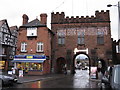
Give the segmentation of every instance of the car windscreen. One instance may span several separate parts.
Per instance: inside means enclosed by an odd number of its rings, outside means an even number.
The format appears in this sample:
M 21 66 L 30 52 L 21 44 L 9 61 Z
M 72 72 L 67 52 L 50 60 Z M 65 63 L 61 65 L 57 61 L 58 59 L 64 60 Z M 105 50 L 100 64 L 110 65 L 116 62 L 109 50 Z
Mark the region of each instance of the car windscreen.
M 114 78 L 114 82 L 118 84 L 120 84 L 120 67 L 118 67 L 115 69 L 115 73 L 113 74 L 115 74 Z

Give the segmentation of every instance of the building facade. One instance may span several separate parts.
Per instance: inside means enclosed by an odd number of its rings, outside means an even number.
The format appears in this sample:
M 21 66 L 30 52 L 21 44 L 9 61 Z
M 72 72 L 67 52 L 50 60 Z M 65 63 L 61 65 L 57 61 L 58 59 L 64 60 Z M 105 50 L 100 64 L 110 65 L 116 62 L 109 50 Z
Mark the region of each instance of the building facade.
M 2 70 L 6 70 L 4 71 L 10 70 L 13 65 L 11 62 L 12 61 L 16 51 L 16 49 L 17 45 L 16 47 L 17 39 L 17 33 L 18 29 L 17 26 L 15 26 L 9 27 L 6 18 L 5 20 L 1 20 L 0 23 L 0 69 Z
M 17 51 L 16 56 L 15 56 L 13 61 L 14 65 L 15 68 L 17 69 L 21 69 L 26 70 L 25 72 L 30 75 L 30 74 L 34 74 L 39 75 L 50 73 L 51 61 L 51 37 L 53 33 L 51 31 L 47 26 L 47 14 L 41 14 L 40 17 L 41 21 L 37 19 L 37 18 L 29 22 L 28 21 L 29 19 L 27 15 L 25 13 L 23 16 L 23 25 L 19 27 L 18 36 Z
M 51 27 L 52 33 L 53 31 L 55 35 L 54 36 L 52 39 L 52 67 L 55 72 L 62 72 L 62 67 L 63 69 L 64 64 L 67 64 L 67 68 L 72 71 L 70 72 L 72 73 L 74 72 L 75 62 L 75 57 L 80 54 L 84 54 L 88 56 L 90 66 L 96 66 L 99 59 L 100 60 L 103 62 L 103 66 L 105 66 L 108 64 L 108 60 L 111 59 L 112 59 L 112 42 L 111 37 L 110 20 L 109 11 L 104 11 L 102 10 L 101 12 L 97 11 L 95 12 L 95 16 L 91 16 L 90 18 L 89 16 L 83 17 L 85 16 L 78 17 L 80 16 L 72 17 L 65 17 L 65 16 L 64 12 L 60 13 L 59 12 L 55 13 L 51 13 Z

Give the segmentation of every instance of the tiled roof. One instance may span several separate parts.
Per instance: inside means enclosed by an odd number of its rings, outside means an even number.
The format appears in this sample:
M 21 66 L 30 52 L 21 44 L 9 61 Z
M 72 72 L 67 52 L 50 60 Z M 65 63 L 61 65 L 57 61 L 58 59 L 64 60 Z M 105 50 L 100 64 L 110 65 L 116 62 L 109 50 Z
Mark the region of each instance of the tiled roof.
M 11 32 L 13 30 L 17 30 L 18 29 L 17 26 L 11 26 L 10 28 Z
M 37 19 L 34 20 L 26 24 L 22 25 L 22 27 L 36 27 L 43 26 L 47 26 L 45 24 L 41 24 L 39 20 Z
M 10 29 L 11 33 L 15 33 L 13 32 L 18 30 L 17 26 L 14 26 L 10 27 Z

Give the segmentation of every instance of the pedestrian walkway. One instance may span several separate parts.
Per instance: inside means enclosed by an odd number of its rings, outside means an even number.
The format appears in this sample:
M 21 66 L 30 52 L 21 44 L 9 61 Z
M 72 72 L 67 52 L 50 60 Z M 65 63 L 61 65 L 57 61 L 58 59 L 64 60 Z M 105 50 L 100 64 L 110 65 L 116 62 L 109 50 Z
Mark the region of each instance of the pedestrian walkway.
M 24 83 L 36 81 L 43 80 L 53 79 L 64 78 L 66 76 L 63 74 L 49 74 L 45 75 L 26 75 L 22 77 L 18 77 L 18 83 Z

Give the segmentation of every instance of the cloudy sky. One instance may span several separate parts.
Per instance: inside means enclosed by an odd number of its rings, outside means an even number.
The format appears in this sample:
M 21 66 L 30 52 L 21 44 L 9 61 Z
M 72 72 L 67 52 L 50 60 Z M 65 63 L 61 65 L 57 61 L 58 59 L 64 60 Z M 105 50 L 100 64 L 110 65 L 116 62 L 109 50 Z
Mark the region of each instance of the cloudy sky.
M 97 10 L 101 11 L 102 10 L 110 10 L 111 27 L 112 33 L 112 39 L 113 37 L 115 41 L 116 40 L 118 39 L 118 8 L 116 7 L 112 7 L 108 8 L 107 5 L 110 4 L 114 5 L 118 4 L 118 1 L 120 1 L 120 0 L 4 0 L 0 0 L 1 5 L 0 6 L 0 20 L 5 19 L 7 19 L 9 26 L 13 26 L 15 25 L 20 26 L 22 23 L 22 16 L 23 14 L 27 14 L 29 18 L 29 22 L 30 21 L 36 18 L 36 16 L 39 20 L 41 12 L 42 13 L 47 13 L 48 15 L 48 27 L 50 28 L 51 11 L 52 12 L 65 12 L 65 15 L 70 17 L 73 16 L 88 16 L 95 15 L 95 11 Z

